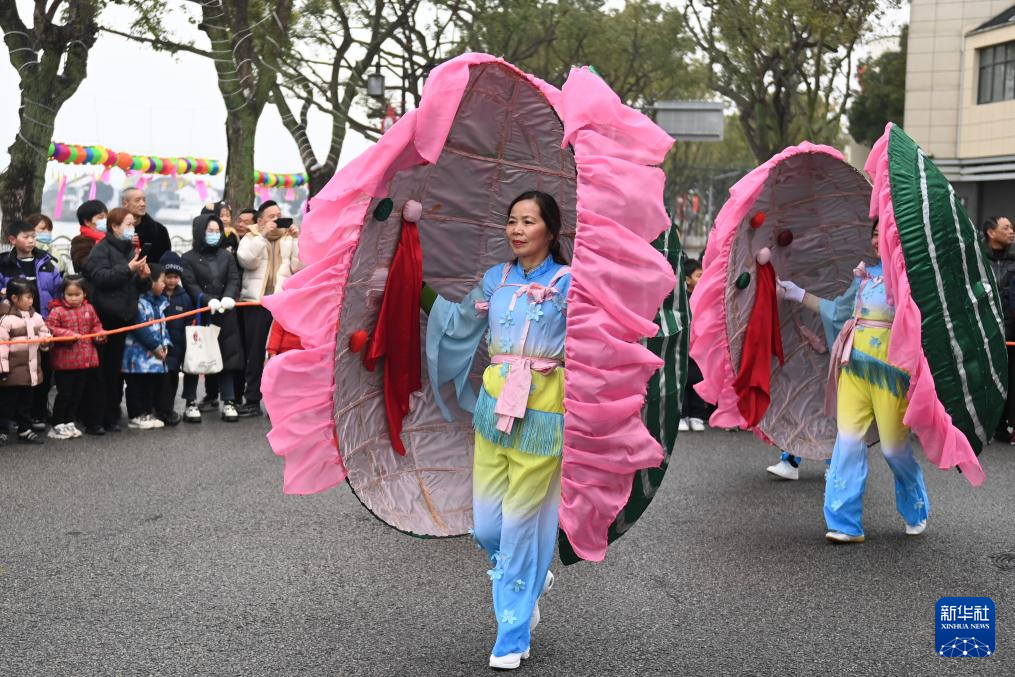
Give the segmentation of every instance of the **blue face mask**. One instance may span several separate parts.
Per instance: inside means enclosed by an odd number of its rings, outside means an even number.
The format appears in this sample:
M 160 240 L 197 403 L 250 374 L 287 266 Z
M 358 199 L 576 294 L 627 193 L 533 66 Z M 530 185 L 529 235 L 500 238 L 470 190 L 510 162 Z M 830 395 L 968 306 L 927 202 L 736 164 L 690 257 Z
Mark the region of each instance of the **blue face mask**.
M 208 245 L 213 246 L 217 246 L 221 239 L 221 234 L 216 232 L 217 233 L 206 233 L 205 240 Z
M 122 240 L 129 241 L 133 239 L 135 235 L 135 232 L 133 228 L 128 228 L 121 231 L 120 237 Z
M 106 232 L 107 227 L 106 226 L 106 219 L 102 219 L 94 221 L 95 229 L 100 232 Z
M 40 231 L 42 232 L 37 232 L 36 237 L 37 243 L 47 245 L 51 243 L 53 239 L 52 233 L 48 231 Z

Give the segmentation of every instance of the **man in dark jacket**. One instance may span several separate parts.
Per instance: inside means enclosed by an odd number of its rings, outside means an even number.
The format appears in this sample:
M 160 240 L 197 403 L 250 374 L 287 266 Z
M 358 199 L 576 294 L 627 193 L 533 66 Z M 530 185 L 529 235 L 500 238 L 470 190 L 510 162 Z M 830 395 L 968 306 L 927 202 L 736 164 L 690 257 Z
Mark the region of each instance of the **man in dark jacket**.
M 172 249 L 171 242 L 167 229 L 160 223 L 154 220 L 146 211 L 146 198 L 144 193 L 141 189 L 133 187 L 124 190 L 121 194 L 122 206 L 134 216 L 136 233 L 140 248 L 150 244 L 151 248 L 147 256 L 148 261 L 155 262 L 159 261 L 164 254 Z
M 986 219 L 982 225 L 984 251 L 994 275 L 1005 321 L 1005 337 L 1007 341 L 1015 341 L 1015 309 L 1011 304 L 1013 299 L 1010 288 L 1015 280 L 1015 249 L 1012 245 L 1015 240 L 1015 231 L 1010 220 L 999 216 Z M 1015 425 L 1015 393 L 1012 388 L 1015 384 L 1015 349 L 1008 347 L 1008 396 L 1004 416 L 996 428 L 995 438 L 1001 441 L 1011 442 L 1011 426 Z
M 113 209 L 107 217 L 107 236 L 93 248 L 86 261 L 84 274 L 94 288 L 91 301 L 99 314 L 103 327 L 108 330 L 131 325 L 137 316 L 138 296 L 151 288 L 150 271 L 145 260 L 135 253 L 130 231 L 124 224 L 131 219 L 121 210 Z M 107 342 L 100 347 L 100 369 L 102 373 L 104 399 L 103 424 L 107 432 L 119 432 L 120 404 L 123 394 L 122 360 L 126 333 L 109 335 Z

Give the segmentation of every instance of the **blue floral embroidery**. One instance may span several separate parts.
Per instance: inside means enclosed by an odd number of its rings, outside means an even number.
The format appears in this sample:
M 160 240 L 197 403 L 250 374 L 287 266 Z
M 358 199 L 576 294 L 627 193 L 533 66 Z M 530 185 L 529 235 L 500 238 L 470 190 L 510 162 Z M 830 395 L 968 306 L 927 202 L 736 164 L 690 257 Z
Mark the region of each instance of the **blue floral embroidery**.
M 870 346 L 873 348 L 877 348 L 881 345 L 881 341 L 879 338 L 875 337 L 870 339 Z
M 914 504 L 914 508 L 918 510 L 924 508 L 925 504 L 923 500 L 922 499 L 918 499 Z
M 508 338 L 503 338 L 500 344 L 500 352 L 505 354 L 510 353 L 513 348 L 513 342 Z
M 517 579 L 511 583 L 512 589 L 516 592 L 520 592 L 525 590 L 526 586 L 526 582 L 522 579 Z
M 509 365 L 506 363 L 502 364 L 499 370 L 500 376 L 506 378 L 508 375 L 509 369 Z
M 830 506 L 833 510 L 839 510 L 842 506 L 844 502 L 841 500 L 836 500 L 831 503 Z
M 541 304 L 535 304 L 531 303 L 528 305 L 527 316 L 530 321 L 534 321 L 538 322 L 544 314 Z
M 505 327 L 512 327 L 514 323 L 513 316 L 510 310 L 506 310 L 503 314 L 499 320 L 499 324 Z
M 861 315 L 866 316 L 870 315 L 870 309 L 866 307 L 862 307 L 861 310 Z
M 844 490 L 846 487 L 846 481 L 843 479 L 836 479 L 833 484 L 834 488 L 838 490 Z
M 494 553 L 494 558 L 498 563 L 499 566 L 503 566 L 511 557 L 511 555 L 506 553 L 500 552 Z
M 503 576 L 503 571 L 498 568 L 487 570 L 487 574 L 491 581 L 501 580 Z
M 508 625 L 512 625 L 517 622 L 517 619 L 513 611 L 514 610 L 507 609 L 502 613 L 500 618 L 500 622 Z

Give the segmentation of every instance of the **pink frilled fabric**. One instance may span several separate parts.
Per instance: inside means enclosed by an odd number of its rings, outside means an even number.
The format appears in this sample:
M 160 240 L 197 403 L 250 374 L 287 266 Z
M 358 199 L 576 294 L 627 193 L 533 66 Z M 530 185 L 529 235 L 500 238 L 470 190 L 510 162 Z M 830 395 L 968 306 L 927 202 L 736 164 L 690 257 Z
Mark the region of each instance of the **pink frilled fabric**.
M 895 315 L 888 355 L 889 361 L 910 374 L 909 402 L 904 422 L 917 436 L 928 459 L 942 470 L 958 466 L 968 481 L 976 487 L 983 482 L 985 475 L 965 435 L 955 426 L 938 397 L 930 368 L 922 347 L 921 313 L 912 296 L 893 206 L 889 173 L 888 142 L 892 124 L 888 123 L 884 134 L 872 149 L 864 168 L 873 181 L 873 187 L 870 216 L 879 216 L 879 252 L 882 260 L 886 290 L 889 300 L 895 304 Z
M 267 363 L 261 389 L 274 427 L 267 437 L 275 452 L 285 459 L 284 492 L 298 494 L 321 492 L 341 483 L 347 475 L 335 437 L 332 404 L 337 329 L 347 278 L 372 199 L 384 196 L 393 177 L 404 168 L 438 161 L 474 64 L 499 62 L 519 73 L 541 91 L 565 125 L 562 145 L 572 145 L 577 169 L 577 225 L 568 308 L 565 378 L 565 417 L 560 522 L 578 556 L 597 562 L 605 557 L 608 528 L 628 500 L 635 472 L 660 465 L 665 455 L 640 420 L 647 380 L 663 363 L 637 341 L 658 332 L 653 321 L 662 302 L 675 286 L 673 271 L 650 244 L 668 225 L 663 200 L 664 174 L 658 167 L 673 141 L 644 115 L 624 105 L 603 81 L 586 69 L 574 69 L 561 91 L 489 55 L 470 53 L 445 63 L 430 73 L 419 108 L 406 114 L 371 148 L 339 172 L 312 201 L 301 231 L 301 255 L 307 267 L 284 282 L 283 291 L 263 300 L 278 322 L 301 337 L 304 349 L 286 352 Z
M 703 379 L 695 388 L 704 400 L 717 404 L 717 409 L 710 418 L 710 425 L 721 428 L 746 427 L 746 422 L 738 409 L 738 398 L 732 385 L 737 375 L 733 367 L 726 328 L 725 299 L 730 252 L 738 230 L 761 192 L 772 170 L 781 162 L 796 155 L 811 153 L 823 153 L 841 161 L 843 155 L 832 147 L 805 142 L 786 149 L 752 171 L 730 189 L 730 196 L 716 217 L 713 229 L 708 238 L 701 277 L 690 300 L 692 319 L 690 338 L 690 354 L 701 370 Z

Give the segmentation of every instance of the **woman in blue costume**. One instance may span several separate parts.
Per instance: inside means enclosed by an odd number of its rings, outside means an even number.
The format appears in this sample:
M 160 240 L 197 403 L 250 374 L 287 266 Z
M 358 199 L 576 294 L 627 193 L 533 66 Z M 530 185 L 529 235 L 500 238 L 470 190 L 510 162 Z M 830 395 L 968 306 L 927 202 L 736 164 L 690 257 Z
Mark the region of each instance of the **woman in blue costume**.
M 425 286 L 422 305 L 430 305 L 426 349 L 430 384 L 445 418 L 452 419 L 439 393 L 440 384 L 454 382 L 460 407 L 473 413 L 475 448 L 473 472 L 474 538 L 486 551 L 493 566 L 487 573 L 491 581 L 498 635 L 488 663 L 494 668 L 514 669 L 530 654 L 531 631 L 539 621 L 538 597 L 552 586 L 553 576 L 549 569 L 557 534 L 563 430 L 564 345 L 566 322 L 566 299 L 572 277 L 560 250 L 561 217 L 558 205 L 550 195 L 532 190 L 517 197 L 510 205 L 505 235 L 516 259 L 487 269 L 481 284 L 456 305 L 436 295 Z M 487 335 L 491 363 L 484 371 L 480 396 L 475 396 L 467 380 L 482 336 Z
M 862 524 L 863 495 L 868 472 L 865 436 L 872 421 L 877 422 L 882 452 L 895 477 L 897 510 L 904 521 L 907 535 L 918 535 L 925 529 L 929 510 L 929 500 L 921 468 L 914 457 L 909 429 L 903 422 L 908 403 L 909 375 L 888 363 L 888 350 L 895 309 L 888 301 L 882 274 L 882 265 L 880 261 L 868 267 L 862 262 L 854 272 L 854 280 L 846 293 L 834 300 L 820 299 L 788 281 L 780 281 L 779 285 L 785 298 L 799 303 L 820 314 L 832 354 L 829 372 L 829 395 L 826 399 L 826 408 L 836 412 L 838 432 L 826 481 L 824 513 L 828 529 L 826 539 L 838 543 L 857 543 L 865 540 Z M 874 222 L 871 239 L 874 249 L 878 252 L 878 223 Z

